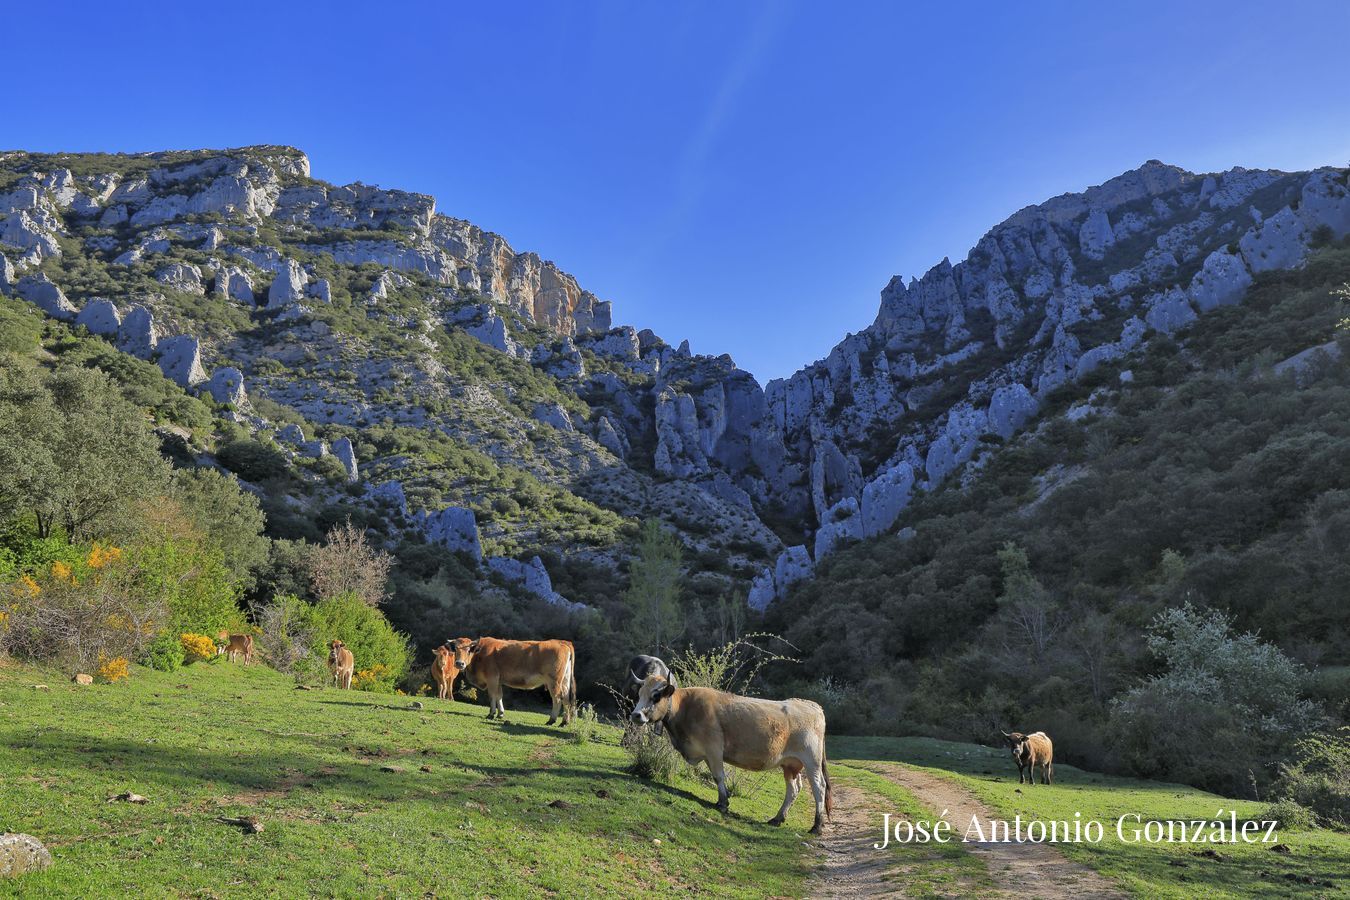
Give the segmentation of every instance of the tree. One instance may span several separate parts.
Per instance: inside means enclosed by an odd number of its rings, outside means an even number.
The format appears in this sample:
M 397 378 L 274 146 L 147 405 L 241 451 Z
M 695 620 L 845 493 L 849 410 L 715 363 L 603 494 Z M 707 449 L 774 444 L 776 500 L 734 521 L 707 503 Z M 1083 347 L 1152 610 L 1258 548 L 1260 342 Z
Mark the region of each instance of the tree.
M 174 471 L 172 481 L 172 494 L 180 502 L 198 530 L 223 553 L 224 561 L 231 573 L 245 589 L 251 589 L 255 581 L 255 572 L 268 562 L 270 548 L 268 539 L 262 535 L 266 520 L 255 496 L 240 489 L 235 478 L 212 469 L 185 469 Z
M 1250 633 L 1234 634 L 1229 618 L 1219 610 L 1199 610 L 1188 605 L 1166 610 L 1155 619 L 1147 639 L 1148 649 L 1162 661 L 1166 671 L 1148 678 L 1114 701 L 1112 720 L 1124 759 L 1135 771 L 1148 777 L 1177 779 L 1211 789 L 1250 794 L 1256 782 L 1268 781 L 1275 763 L 1296 739 L 1318 726 L 1323 719 L 1319 706 L 1299 696 L 1307 673 L 1279 649 Z
M 308 559 L 310 578 L 316 596 L 322 601 L 345 595 L 355 596 L 372 608 L 378 606 L 388 597 L 386 588 L 394 559 L 391 555 L 370 545 L 363 530 L 349 520 L 330 529 L 326 543 L 311 550 Z
M 1063 619 L 1061 611 L 1055 607 L 1045 589 L 1031 573 L 1028 559 L 1024 550 L 1012 542 L 1007 542 L 997 552 L 1003 578 L 1003 589 L 998 598 L 1001 619 L 1005 622 L 1013 638 L 1040 663 L 1062 626 Z
M 641 529 L 636 557 L 629 564 L 629 586 L 624 595 L 624 601 L 630 615 L 630 633 L 636 642 L 653 650 L 668 646 L 684 633 L 685 625 L 684 612 L 679 603 L 682 553 L 678 538 L 664 530 L 657 519 L 647 519 Z
M 0 363 L 0 486 L 0 499 L 10 516 L 27 509 L 34 517 L 39 538 L 48 538 L 59 527 L 73 542 L 113 530 L 125 520 L 121 514 L 132 500 L 164 490 L 170 471 L 158 452 L 158 444 L 142 411 L 128 403 L 106 375 L 98 371 L 63 366 L 43 378 L 17 362 Z

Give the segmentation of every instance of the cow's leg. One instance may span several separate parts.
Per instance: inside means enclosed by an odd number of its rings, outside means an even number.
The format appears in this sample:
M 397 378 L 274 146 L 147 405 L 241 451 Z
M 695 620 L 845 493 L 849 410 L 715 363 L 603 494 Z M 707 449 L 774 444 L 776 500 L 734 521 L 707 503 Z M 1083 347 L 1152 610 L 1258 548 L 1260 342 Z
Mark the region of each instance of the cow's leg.
M 815 804 L 815 811 L 813 825 L 809 833 L 819 835 L 823 827 L 826 803 L 826 781 L 822 766 L 818 761 L 808 769 L 806 775 L 809 780 Z
M 1053 766 L 1052 762 L 1047 762 L 1044 767 L 1044 772 L 1047 784 L 1051 784 L 1052 780 Z
M 562 703 L 562 692 L 557 690 L 556 687 L 550 687 L 549 691 L 551 702 L 551 714 L 545 725 L 554 725 L 558 720 Z
M 768 821 L 768 825 L 781 826 L 784 822 L 789 809 L 795 800 L 802 786 L 802 766 L 798 763 L 792 762 L 783 765 L 782 769 L 785 780 L 785 796 L 782 806 L 776 815 Z
M 729 810 L 729 792 L 727 786 L 727 778 L 721 751 L 706 755 L 706 762 L 717 784 L 718 796 L 717 809 L 726 814 Z

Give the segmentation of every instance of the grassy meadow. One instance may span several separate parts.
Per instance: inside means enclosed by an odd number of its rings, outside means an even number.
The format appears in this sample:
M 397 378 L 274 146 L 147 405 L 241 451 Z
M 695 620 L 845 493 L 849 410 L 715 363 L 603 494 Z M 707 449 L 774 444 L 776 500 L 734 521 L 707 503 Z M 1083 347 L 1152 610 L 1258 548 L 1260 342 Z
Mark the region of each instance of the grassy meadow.
M 1182 785 L 1115 777 L 1083 771 L 1065 764 L 1054 765 L 1054 785 L 1018 785 L 1015 767 L 1006 751 L 976 745 L 921 738 L 839 737 L 830 740 L 829 753 L 850 766 L 880 772 L 888 763 L 901 762 L 950 779 L 969 789 L 1001 818 L 1022 817 L 1074 822 L 1074 812 L 1082 812 L 1083 821 L 1098 819 L 1106 828 L 1102 843 L 1056 844 L 1066 855 L 1106 875 L 1130 893 L 1147 898 L 1233 897 L 1350 896 L 1350 834 L 1321 829 L 1278 831 L 1279 850 L 1267 844 L 1130 844 L 1119 841 L 1114 827 L 1119 816 L 1137 813 L 1142 820 L 1213 819 L 1218 810 L 1236 811 L 1239 821 L 1263 818 L 1264 803 L 1232 800 Z M 1125 832 L 1129 836 L 1136 824 L 1130 818 Z

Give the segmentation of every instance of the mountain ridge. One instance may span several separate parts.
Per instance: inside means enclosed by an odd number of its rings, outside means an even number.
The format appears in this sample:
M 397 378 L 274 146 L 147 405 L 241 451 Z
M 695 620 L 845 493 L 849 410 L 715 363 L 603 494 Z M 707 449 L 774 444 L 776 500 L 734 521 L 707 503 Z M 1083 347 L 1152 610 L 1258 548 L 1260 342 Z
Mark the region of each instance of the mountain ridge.
M 932 490 L 1026 426 L 1055 390 L 1241 296 L 1256 273 L 1297 265 L 1318 232 L 1350 233 L 1345 173 L 1329 168 L 1293 173 L 1238 168 L 1206 176 L 1151 160 L 1106 182 L 1020 209 L 985 233 L 961 262 L 944 259 L 919 278 L 889 280 L 872 324 L 843 338 L 828 355 L 764 386 L 730 359 L 672 347 L 651 331 L 613 323 L 613 308 L 552 262 L 464 220 L 439 213 L 431 195 L 312 179 L 308 158 L 296 148 L 261 145 L 220 151 L 167 151 L 145 154 L 0 154 L 0 245 L 16 257 L 0 269 L 0 288 L 151 360 L 184 388 L 210 396 L 227 420 L 293 459 L 335 451 L 349 486 L 386 511 L 392 534 L 415 534 L 477 560 L 513 558 L 538 574 L 532 552 L 580 552 L 617 571 L 626 555 L 624 533 L 637 519 L 658 515 L 710 566 L 717 590 L 748 589 L 751 607 L 765 608 L 840 546 L 890 529 L 917 490 Z M 440 436 L 468 455 L 452 468 L 393 450 L 419 431 Z M 545 506 L 522 504 L 534 487 L 506 497 L 493 481 L 518 472 L 550 497 Z M 557 593 L 543 580 L 497 562 L 549 600 Z M 219 464 L 210 446 L 201 445 L 198 461 Z M 399 436 L 370 441 L 375 426 Z

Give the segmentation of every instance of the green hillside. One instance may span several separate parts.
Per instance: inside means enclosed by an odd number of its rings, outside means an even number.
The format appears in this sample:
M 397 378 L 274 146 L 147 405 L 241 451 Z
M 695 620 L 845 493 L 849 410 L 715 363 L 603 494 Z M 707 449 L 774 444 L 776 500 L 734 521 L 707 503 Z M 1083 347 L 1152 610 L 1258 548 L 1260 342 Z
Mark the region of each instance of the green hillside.
M 1160 726 L 1233 751 L 1219 766 L 1153 758 L 1149 739 L 1118 720 L 1117 700 L 1166 666 L 1144 638 L 1160 612 L 1187 604 L 1227 615 L 1235 633 L 1254 633 L 1308 670 L 1298 690 L 1318 698 L 1330 723 L 1344 722 L 1350 699 L 1334 668 L 1346 664 L 1350 636 L 1350 366 L 1342 353 L 1350 310 L 1350 249 L 1337 245 L 1318 250 L 1301 269 L 1262 274 L 1241 305 L 1217 309 L 1172 337 L 1157 335 L 1136 351 L 1052 395 L 1038 424 L 988 455 L 970 477 L 917 497 L 900 519 L 914 530 L 864 541 L 830 558 L 786 599 L 770 608 L 767 625 L 806 650 L 806 670 L 829 679 L 818 690 L 835 695 L 856 733 L 915 733 L 974 740 L 1031 722 L 1055 735 L 1070 760 L 1096 768 L 1181 780 L 1244 796 L 1268 784 L 1287 748 L 1264 744 L 1246 720 L 1207 708 L 1204 694 Z M 1332 350 L 1299 368 L 1277 364 L 1320 345 Z

